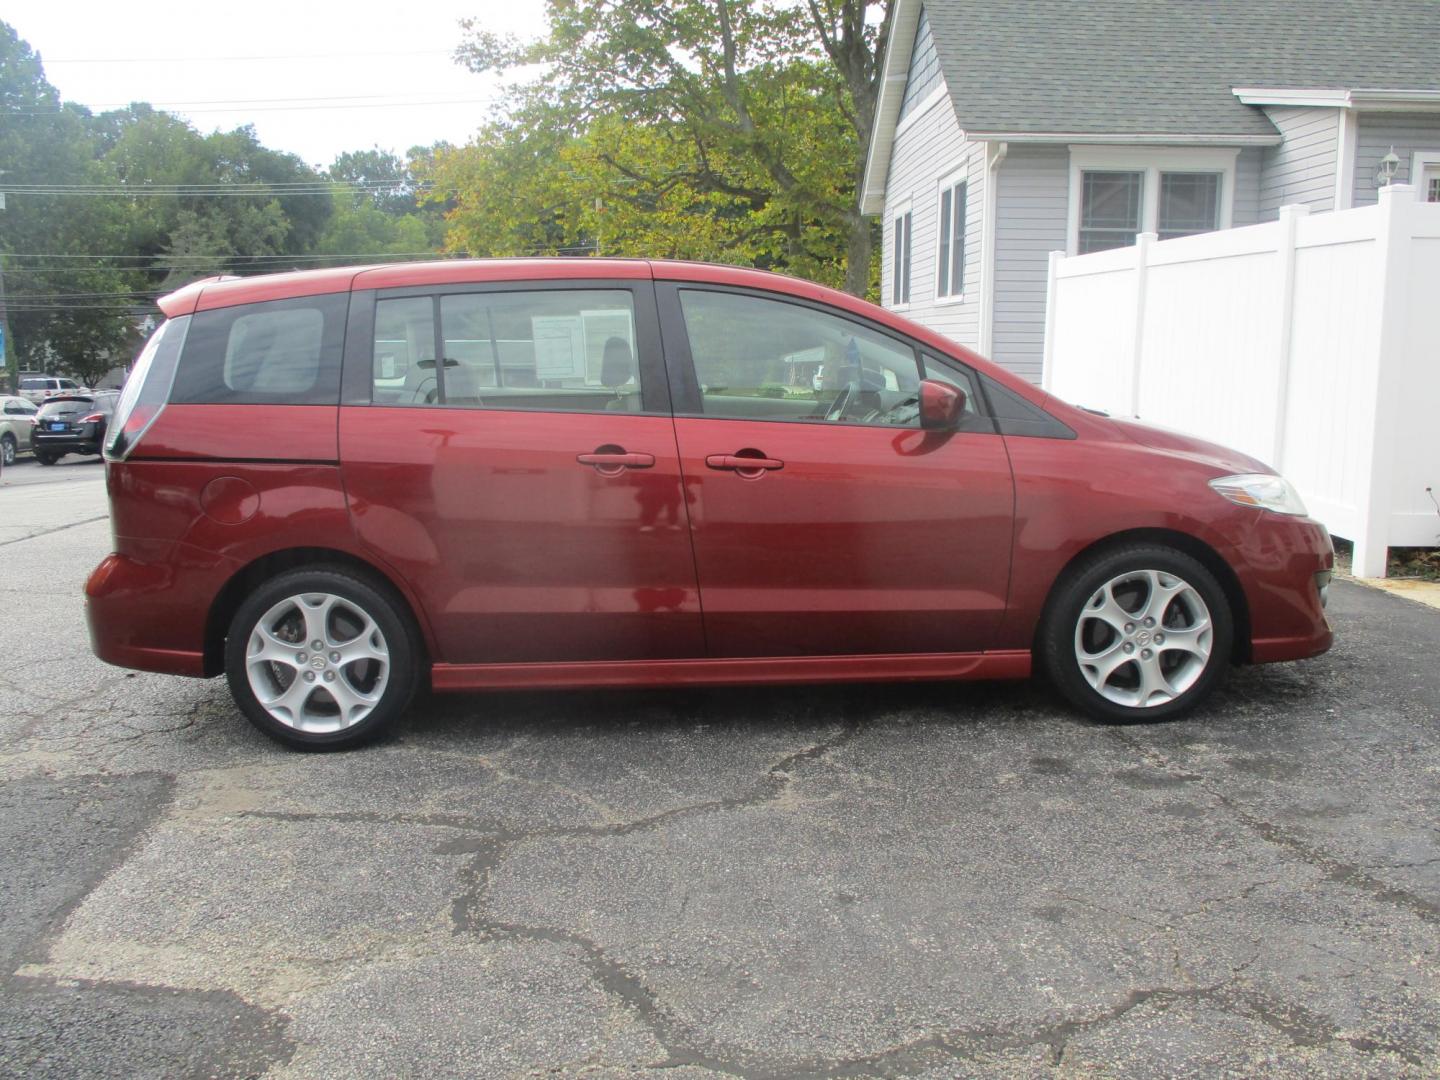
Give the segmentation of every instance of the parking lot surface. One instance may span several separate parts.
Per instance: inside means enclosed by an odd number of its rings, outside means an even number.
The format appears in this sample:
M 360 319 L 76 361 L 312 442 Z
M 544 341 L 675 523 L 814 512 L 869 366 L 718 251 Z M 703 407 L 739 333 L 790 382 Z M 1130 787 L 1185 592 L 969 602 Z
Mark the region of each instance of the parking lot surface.
M 1436 1076 L 1440 1065 L 1440 612 L 1350 583 L 1333 588 L 1336 649 L 1313 662 L 1240 671 L 1199 715 L 1159 726 L 1108 728 L 1080 719 L 1040 685 L 891 685 L 679 692 L 474 695 L 420 700 L 396 739 L 355 753 L 302 756 L 265 741 L 235 711 L 223 684 L 129 673 L 95 661 L 85 640 L 80 583 L 109 546 L 101 467 L 72 457 L 49 470 L 22 460 L 0 483 L 0 1072 L 7 1076 L 430 1077 L 544 1075 L 707 1077 L 1313 1075 Z

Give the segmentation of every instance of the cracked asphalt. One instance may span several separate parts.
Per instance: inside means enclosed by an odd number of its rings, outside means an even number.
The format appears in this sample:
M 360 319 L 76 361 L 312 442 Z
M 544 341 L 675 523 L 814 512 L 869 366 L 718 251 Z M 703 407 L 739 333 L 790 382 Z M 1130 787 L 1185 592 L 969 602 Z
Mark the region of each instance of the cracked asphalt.
M 1040 685 L 931 685 L 436 697 L 419 702 L 396 739 L 354 754 L 294 755 L 262 739 L 235 711 L 222 684 L 129 673 L 96 662 L 86 644 L 79 586 L 109 546 L 101 467 L 71 457 L 50 470 L 24 460 L 0 477 L 0 1068 L 4 1076 L 474 1077 L 479 1076 L 867 1077 L 1438 1076 L 1440 1066 L 1440 612 L 1347 582 L 1333 587 L 1336 649 L 1313 662 L 1238 671 L 1212 705 L 1189 719 L 1153 727 L 1105 728 L 1076 717 Z

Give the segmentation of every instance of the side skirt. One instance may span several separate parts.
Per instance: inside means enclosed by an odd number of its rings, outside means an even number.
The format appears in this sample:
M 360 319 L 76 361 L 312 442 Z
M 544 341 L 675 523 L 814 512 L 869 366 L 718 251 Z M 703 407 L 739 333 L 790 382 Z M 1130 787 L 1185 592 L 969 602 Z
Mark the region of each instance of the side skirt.
M 1022 679 L 1031 674 L 1031 652 L 1024 650 L 958 654 L 916 654 L 639 661 L 602 661 L 559 663 L 432 665 L 432 686 L 435 691 L 486 689 L 733 685 L 842 682 L 934 680 Z

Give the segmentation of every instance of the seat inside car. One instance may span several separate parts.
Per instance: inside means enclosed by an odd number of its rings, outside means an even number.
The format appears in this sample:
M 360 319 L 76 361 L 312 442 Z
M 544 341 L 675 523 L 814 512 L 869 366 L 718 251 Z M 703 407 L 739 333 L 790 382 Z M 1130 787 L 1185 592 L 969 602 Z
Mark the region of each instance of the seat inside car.
M 614 391 L 614 399 L 606 404 L 606 411 L 630 411 L 634 392 L 622 395 L 621 388 L 633 383 L 635 371 L 634 359 L 629 343 L 619 336 L 611 336 L 605 342 L 602 356 L 601 381 L 604 386 Z

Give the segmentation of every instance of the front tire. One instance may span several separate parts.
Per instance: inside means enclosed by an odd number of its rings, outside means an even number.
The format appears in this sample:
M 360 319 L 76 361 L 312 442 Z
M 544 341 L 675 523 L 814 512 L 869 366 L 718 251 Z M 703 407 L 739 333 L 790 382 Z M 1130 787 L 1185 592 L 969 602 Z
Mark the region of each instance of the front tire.
M 1045 668 L 1060 693 L 1075 706 L 1097 719 L 1114 723 L 1143 723 L 1173 718 L 1194 709 L 1222 683 L 1232 655 L 1233 617 L 1227 597 L 1211 572 L 1191 556 L 1166 546 L 1145 544 L 1115 548 L 1095 554 L 1071 570 L 1057 586 L 1043 623 L 1040 642 Z
M 10 466 L 15 463 L 17 451 L 17 443 L 12 435 L 7 434 L 0 438 L 0 465 Z
M 318 567 L 284 572 L 260 586 L 242 604 L 232 620 L 225 645 L 225 671 L 232 695 L 243 713 L 263 733 L 291 747 L 308 750 L 331 750 L 353 747 L 378 737 L 403 714 L 415 692 L 421 649 L 409 612 L 394 593 L 340 568 Z
M 46 466 L 51 466 L 55 464 L 58 459 L 56 456 L 36 450 L 32 453 L 35 459 L 39 464 Z

